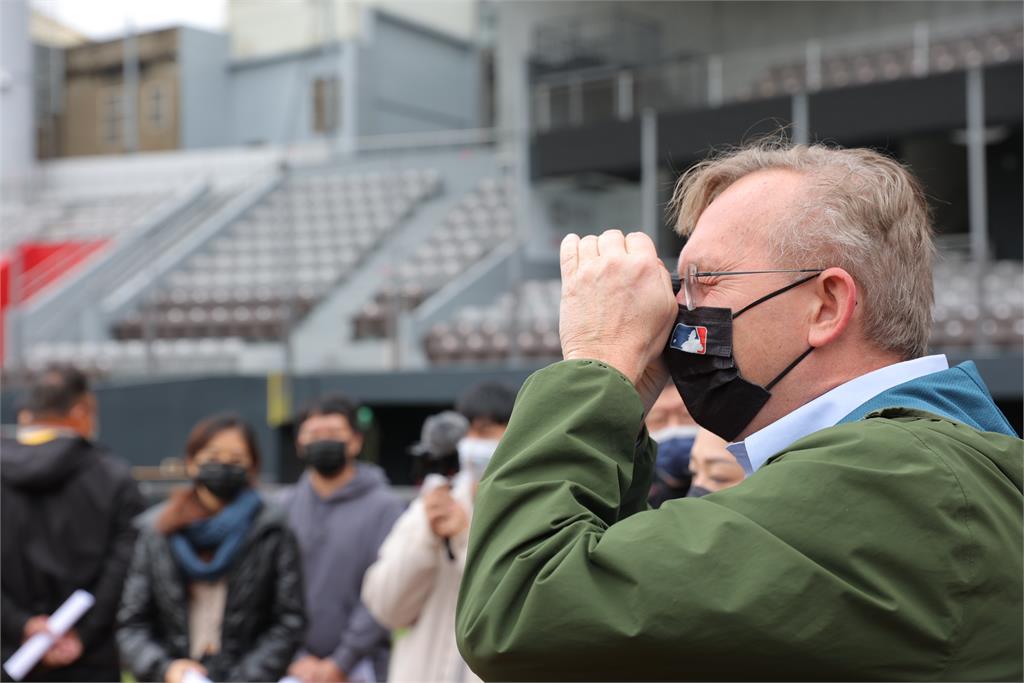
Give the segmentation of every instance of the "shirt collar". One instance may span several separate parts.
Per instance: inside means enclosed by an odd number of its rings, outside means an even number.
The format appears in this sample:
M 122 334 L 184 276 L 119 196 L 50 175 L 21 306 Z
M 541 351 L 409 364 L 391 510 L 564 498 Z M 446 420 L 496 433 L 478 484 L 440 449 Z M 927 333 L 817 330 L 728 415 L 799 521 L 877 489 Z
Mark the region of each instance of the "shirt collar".
M 948 362 L 945 355 L 933 355 L 893 364 L 866 374 L 840 385 L 747 437 L 743 442 L 731 443 L 726 447 L 736 458 L 748 476 L 761 467 L 768 459 L 787 448 L 798 440 L 813 433 L 837 424 L 855 409 L 870 399 L 893 387 L 923 376 L 948 369 Z

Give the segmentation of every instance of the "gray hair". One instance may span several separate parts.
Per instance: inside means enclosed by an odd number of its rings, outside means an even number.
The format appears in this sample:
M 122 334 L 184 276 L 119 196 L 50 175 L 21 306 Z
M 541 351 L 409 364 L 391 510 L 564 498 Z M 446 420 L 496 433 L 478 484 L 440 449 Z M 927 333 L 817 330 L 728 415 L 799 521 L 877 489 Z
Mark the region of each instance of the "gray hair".
M 924 192 L 912 173 L 897 161 L 870 149 L 841 149 L 818 144 L 793 145 L 774 137 L 744 147 L 716 154 L 689 169 L 678 181 L 669 208 L 675 215 L 677 233 L 688 237 L 701 214 L 725 189 L 743 177 L 760 170 L 781 169 L 801 173 L 807 180 L 805 197 L 794 220 L 775 227 L 768 241 L 777 260 L 786 267 L 841 267 L 853 277 L 863 295 L 864 335 L 880 348 L 908 359 L 925 354 L 931 329 L 933 296 L 932 264 L 934 252 L 932 223 Z

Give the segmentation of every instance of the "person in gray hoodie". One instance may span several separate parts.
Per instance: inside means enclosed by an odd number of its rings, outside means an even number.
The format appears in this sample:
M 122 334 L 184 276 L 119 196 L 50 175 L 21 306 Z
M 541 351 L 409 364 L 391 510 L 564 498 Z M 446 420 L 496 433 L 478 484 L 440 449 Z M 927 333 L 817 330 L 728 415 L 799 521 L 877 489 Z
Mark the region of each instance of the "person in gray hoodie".
M 375 621 L 361 601 L 360 592 L 365 572 L 374 563 L 380 546 L 404 508 L 403 501 L 391 492 L 382 469 L 374 465 L 356 461 L 364 443 L 357 419 L 357 405 L 343 396 L 330 396 L 314 402 L 296 420 L 298 454 L 308 467 L 297 483 L 282 495 L 290 525 L 298 540 L 302 556 L 309 623 L 305 643 L 289 669 L 289 675 L 304 681 L 386 680 L 390 646 L 389 631 Z

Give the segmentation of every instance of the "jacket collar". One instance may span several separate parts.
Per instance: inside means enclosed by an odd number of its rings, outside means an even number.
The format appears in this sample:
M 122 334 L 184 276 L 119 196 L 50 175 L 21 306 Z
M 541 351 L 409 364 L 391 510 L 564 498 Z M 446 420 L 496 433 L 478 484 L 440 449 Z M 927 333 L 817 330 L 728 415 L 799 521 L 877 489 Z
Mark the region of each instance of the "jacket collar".
M 893 364 L 873 371 L 844 383 L 795 410 L 738 443 L 730 444 L 727 448 L 733 454 L 748 476 L 758 469 L 774 455 L 781 452 L 800 439 L 813 433 L 837 424 L 866 402 L 894 387 L 930 374 L 943 371 L 949 367 L 945 355 L 934 355 Z

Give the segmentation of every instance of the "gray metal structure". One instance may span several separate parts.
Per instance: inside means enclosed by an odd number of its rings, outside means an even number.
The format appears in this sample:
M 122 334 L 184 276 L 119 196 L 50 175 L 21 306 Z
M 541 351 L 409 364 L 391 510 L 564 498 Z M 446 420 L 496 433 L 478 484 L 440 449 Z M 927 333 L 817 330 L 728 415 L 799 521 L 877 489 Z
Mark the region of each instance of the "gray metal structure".
M 12 179 L 20 180 L 35 167 L 35 143 L 33 111 L 34 84 L 33 77 L 33 54 L 28 32 L 29 20 L 29 4 L 27 0 L 6 0 L 0 3 L 0 117 L 4 121 L 0 131 L 0 179 L 6 183 Z

